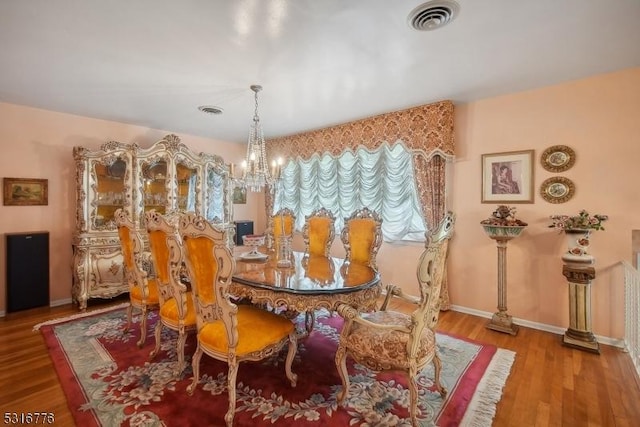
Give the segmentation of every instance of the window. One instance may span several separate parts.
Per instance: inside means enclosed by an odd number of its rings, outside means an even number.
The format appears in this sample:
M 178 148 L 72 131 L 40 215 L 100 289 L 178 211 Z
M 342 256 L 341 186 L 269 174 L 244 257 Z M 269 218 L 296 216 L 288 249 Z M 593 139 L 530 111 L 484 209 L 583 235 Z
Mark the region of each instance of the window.
M 336 231 L 342 230 L 344 219 L 357 209 L 366 207 L 379 213 L 383 219 L 382 230 L 385 241 L 402 240 L 424 241 L 425 224 L 417 196 L 411 152 L 400 142 L 392 145 L 385 143 L 372 152 L 360 146 L 355 153 L 349 150 L 336 157 L 328 155 L 314 155 L 308 160 L 299 159 L 290 161 L 284 168 L 274 203 L 274 212 L 284 207 L 290 208 L 296 214 L 296 230 L 300 231 L 304 224 L 305 216 L 321 207 L 331 210 L 336 217 Z

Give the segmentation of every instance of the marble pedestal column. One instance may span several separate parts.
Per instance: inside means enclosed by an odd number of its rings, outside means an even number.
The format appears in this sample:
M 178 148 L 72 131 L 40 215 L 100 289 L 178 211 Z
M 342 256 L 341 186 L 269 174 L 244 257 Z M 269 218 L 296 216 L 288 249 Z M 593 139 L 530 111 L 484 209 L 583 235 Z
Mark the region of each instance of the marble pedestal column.
M 507 260 L 506 255 L 508 242 L 521 234 L 526 226 L 509 226 L 483 225 L 484 230 L 489 237 L 496 241 L 498 256 L 497 270 L 498 278 L 498 311 L 494 313 L 491 319 L 486 325 L 487 328 L 496 331 L 516 335 L 518 331 L 518 325 L 514 324 L 511 316 L 507 311 Z
M 564 263 L 562 271 L 568 282 L 569 291 L 570 325 L 563 337 L 563 345 L 600 354 L 599 345 L 591 329 L 591 282 L 595 277 L 595 268 L 589 265 L 583 265 L 572 263 Z

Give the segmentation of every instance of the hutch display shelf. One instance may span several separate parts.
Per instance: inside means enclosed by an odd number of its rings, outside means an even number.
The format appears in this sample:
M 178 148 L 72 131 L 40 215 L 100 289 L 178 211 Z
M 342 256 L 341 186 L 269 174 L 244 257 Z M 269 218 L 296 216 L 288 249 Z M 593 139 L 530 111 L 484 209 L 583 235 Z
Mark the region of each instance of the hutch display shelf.
M 144 228 L 144 213 L 153 209 L 163 214 L 187 211 L 192 211 L 204 216 L 210 221 L 222 224 L 230 230 L 229 239 L 232 244 L 235 230 L 233 218 L 229 169 L 220 156 L 203 153 L 195 154 L 174 135 L 168 135 L 146 150 L 135 144 L 127 144 L 113 141 L 103 144 L 97 151 L 75 146 L 73 152 L 76 169 L 76 227 L 73 238 L 73 277 L 72 298 L 83 311 L 89 298 L 109 298 L 129 291 L 124 279 L 122 256 L 113 213 L 119 208 L 127 210 L 138 227 Z M 142 260 L 144 267 L 150 270 L 150 258 Z

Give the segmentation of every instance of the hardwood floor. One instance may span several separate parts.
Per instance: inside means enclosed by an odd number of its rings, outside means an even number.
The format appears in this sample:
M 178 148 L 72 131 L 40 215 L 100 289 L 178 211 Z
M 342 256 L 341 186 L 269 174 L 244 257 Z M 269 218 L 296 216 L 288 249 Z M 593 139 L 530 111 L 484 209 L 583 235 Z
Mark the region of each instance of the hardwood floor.
M 438 329 L 515 351 L 517 355 L 495 416 L 493 426 L 640 426 L 640 383 L 629 356 L 616 347 L 602 346 L 600 355 L 561 346 L 561 336 L 532 329 L 521 327 L 516 337 L 489 330 L 484 327 L 487 319 L 450 311 L 441 313 Z M 4 412 L 53 412 L 56 426 L 74 426 L 73 420 L 41 334 L 32 330 L 33 326 L 40 322 L 77 313 L 77 308 L 70 306 L 36 309 L 10 314 L 0 320 L 0 409 Z M 89 310 L 124 301 L 120 299 L 103 303 L 90 302 Z M 391 306 L 395 309 L 406 311 L 406 306 Z

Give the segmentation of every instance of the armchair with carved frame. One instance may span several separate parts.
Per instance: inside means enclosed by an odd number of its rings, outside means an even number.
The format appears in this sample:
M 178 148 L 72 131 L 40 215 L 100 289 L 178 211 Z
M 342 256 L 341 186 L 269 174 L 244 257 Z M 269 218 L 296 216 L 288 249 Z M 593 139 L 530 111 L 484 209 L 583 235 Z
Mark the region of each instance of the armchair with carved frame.
M 355 361 L 375 371 L 398 370 L 405 372 L 410 390 L 409 410 L 412 424 L 418 426 L 417 412 L 418 394 L 416 379 L 419 372 L 429 363 L 433 362 L 435 367 L 434 383 L 436 389 L 442 397 L 446 397 L 447 391 L 440 382 L 441 363 L 436 346 L 436 326 L 439 314 L 439 296 L 445 270 L 448 244 L 452 234 L 455 220 L 453 213 L 449 212 L 434 231 L 427 236 L 426 248 L 418 261 L 417 276 L 420 293 L 419 297 L 405 294 L 399 286 L 388 285 L 386 297 L 379 311 L 368 313 L 360 313 L 352 307 L 344 304 L 339 306 L 337 311 L 345 320 L 335 358 L 336 366 L 341 378 L 343 387 L 338 396 L 338 402 L 343 405 L 349 393 L 350 383 L 346 363 L 347 355 L 351 356 Z M 393 297 L 400 298 L 416 306 L 415 310 L 410 314 L 388 310 L 388 305 Z

